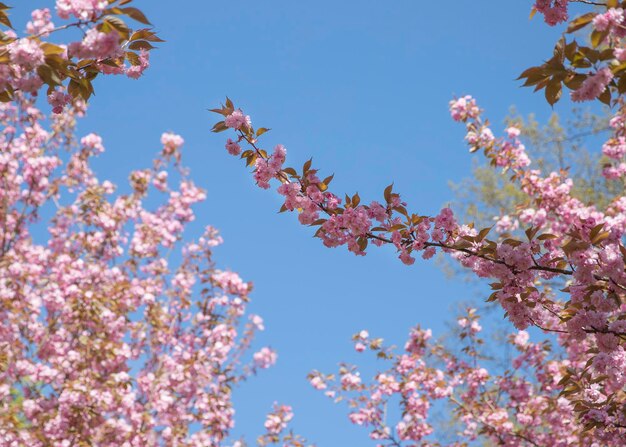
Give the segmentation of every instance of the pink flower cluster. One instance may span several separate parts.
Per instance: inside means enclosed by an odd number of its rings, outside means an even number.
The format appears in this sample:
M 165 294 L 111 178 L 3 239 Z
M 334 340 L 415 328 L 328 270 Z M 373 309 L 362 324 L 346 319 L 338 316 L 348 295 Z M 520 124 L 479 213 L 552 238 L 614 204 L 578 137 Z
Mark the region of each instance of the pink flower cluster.
M 238 143 L 233 141 L 232 139 L 228 138 L 225 146 L 230 155 L 237 156 L 241 154 L 241 147 Z
M 572 100 L 576 102 L 589 101 L 598 98 L 608 85 L 613 78 L 613 74 L 610 68 L 606 67 L 599 70 L 594 74 L 586 78 L 580 87 L 576 90 L 572 92 L 571 96 Z
M 509 320 L 520 330 L 533 326 L 560 334 L 559 343 L 566 350 L 575 374 L 565 378 L 591 385 L 601 383 L 596 392 L 607 402 L 611 395 L 617 404 L 605 408 L 606 416 L 601 421 L 608 440 L 623 427 L 621 408 L 626 408 L 626 400 L 614 396 L 623 379 L 618 371 L 625 351 L 624 333 L 615 325 L 626 318 L 626 309 L 615 300 L 626 287 L 621 239 L 626 231 L 626 199 L 618 197 L 603 211 L 572 197 L 573 183 L 564 172 L 543 173 L 529 168 L 531 162 L 522 143 L 519 129 L 512 127 L 506 129 L 504 138 L 497 138 L 483 117 L 473 97 L 466 96 L 450 102 L 451 118 L 466 124 L 466 141 L 471 152 L 482 151 L 493 166 L 508 173 L 526 199 L 516 215 L 504 216 L 498 220 L 498 231 L 517 231 L 521 223 L 527 226 L 523 238 L 488 239 L 489 229 L 481 230 L 457 223 L 452 210 L 445 208 L 434 217 L 411 214 L 390 185 L 385 191 L 383 204 L 373 201 L 364 206 L 357 194 L 342 200 L 329 191 L 328 184 L 333 177 L 321 180 L 308 161 L 300 172 L 284 165 L 284 156 L 269 170 L 273 157 L 257 146 L 257 135 L 251 126 L 242 126 L 237 130 L 238 141 L 229 140 L 229 146 L 246 142 L 251 147 L 241 154 L 249 162 L 255 160 L 255 178 L 260 186 L 267 187 L 272 179 L 279 180 L 278 192 L 285 197 L 282 210 L 298 210 L 301 224 L 318 226 L 316 234 L 328 248 L 345 245 L 355 254 L 364 255 L 369 243 L 376 245 L 393 244 L 403 264 L 414 264 L 416 251 L 429 260 L 438 248 L 449 254 L 480 277 L 493 278 L 491 300 L 499 303 Z M 603 148 L 605 155 L 619 164 L 608 166 L 624 174 L 624 109 L 620 109 L 612 123 L 614 134 Z M 379 426 L 380 412 L 369 405 L 352 413 L 351 418 L 357 424 Z M 498 433 L 511 432 L 511 421 L 500 410 L 484 421 Z M 340 374 L 344 390 L 359 391 L 364 387 L 354 371 L 347 369 Z M 540 285 L 545 281 L 570 281 L 562 296 Z M 420 437 L 429 430 L 408 424 L 395 430 Z M 474 337 L 481 329 L 477 323 L 462 321 L 465 337 Z M 320 389 L 328 389 L 328 378 L 317 374 L 312 377 L 313 386 Z M 586 400 L 584 405 L 575 405 L 581 422 L 594 407 Z M 365 337 L 356 341 L 355 348 L 362 353 L 372 342 Z M 418 353 L 424 344 L 417 334 L 408 350 Z M 235 110 L 232 104 L 217 111 L 228 118 Z M 584 399 L 581 387 L 565 401 Z M 610 70 L 601 68 L 597 76 L 611 80 Z M 386 436 L 388 427 L 379 429 L 373 436 Z M 616 367 L 606 368 L 606 358 L 610 358 Z M 580 90 L 599 90 L 584 83 Z M 599 80 L 592 77 L 585 81 L 591 84 Z M 338 390 L 326 390 L 333 398 Z M 237 109 L 239 120 L 245 115 Z M 468 427 L 476 422 L 468 420 Z
M 52 16 L 50 10 L 47 8 L 33 10 L 31 14 L 32 20 L 27 23 L 26 30 L 29 34 L 36 35 L 47 36 L 54 29 L 54 25 L 51 20 Z
M 52 107 L 53 113 L 58 114 L 62 113 L 63 110 L 66 105 L 71 103 L 71 96 L 66 94 L 61 91 L 57 90 L 48 95 L 48 102 Z
M 543 14 L 546 23 L 551 26 L 561 23 L 568 20 L 568 4 L 569 0 L 537 0 L 535 3 L 534 8 L 539 12 Z
M 275 364 L 277 359 L 277 355 L 275 351 L 271 350 L 270 348 L 264 347 L 259 351 L 254 354 L 253 357 L 255 364 L 258 368 L 265 369 L 269 368 Z
M 88 59 L 95 59 L 99 60 L 118 57 L 121 53 L 120 40 L 120 35 L 115 31 L 111 31 L 106 34 L 95 29 L 90 29 L 85 35 L 81 42 L 72 42 L 68 48 L 68 53 L 73 57 Z
M 623 178 L 626 174 L 626 165 L 624 156 L 626 155 L 626 131 L 624 113 L 623 109 L 610 120 L 610 125 L 613 130 L 613 137 L 606 141 L 602 147 L 602 153 L 611 160 L 605 165 L 602 172 L 607 179 L 614 180 Z
M 268 348 L 251 353 L 255 331 L 264 328 L 260 316 L 245 317 L 251 284 L 243 281 L 235 272 L 216 270 L 211 251 L 222 240 L 211 226 L 196 242 L 181 244 L 184 229 L 194 218 L 193 205 L 205 199 L 205 194 L 187 178 L 187 170 L 180 166 L 183 138 L 170 132 L 162 135 L 163 150 L 151 168 L 132 172 L 130 194 L 116 194 L 113 183 L 97 178 L 90 167 L 91 159 L 105 151 L 101 137 L 91 133 L 80 139 L 80 144 L 68 146 L 65 140 L 75 133 L 77 119 L 84 114 L 84 107 L 66 103 L 60 113 L 45 117 L 36 107 L 34 98 L 17 91 L 14 101 L 0 105 L 1 143 L 0 165 L 6 184 L 1 190 L 3 223 L 0 229 L 0 258 L 5 267 L 0 270 L 0 359 L 0 446 L 97 445 L 104 447 L 170 445 L 197 447 L 232 445 L 227 440 L 234 423 L 232 391 L 236 384 L 276 362 L 276 353 Z M 272 413 L 266 428 L 273 433 L 282 431 L 294 414 L 284 405 Z M 178 185 L 166 186 L 168 173 L 176 170 Z M 46 223 L 50 238 L 42 242 L 34 234 L 40 232 Z M 52 94 L 51 102 L 65 102 L 65 98 Z M 179 257 L 168 257 L 171 250 L 181 251 Z M 286 434 L 296 446 L 299 438 Z
M 226 117 L 225 122 L 226 127 L 233 128 L 231 129 L 239 130 L 243 128 L 247 128 L 251 126 L 251 121 L 249 116 L 243 114 L 242 110 L 234 110 L 230 115 Z
M 478 117 L 480 111 L 476 104 L 476 102 L 471 96 L 467 95 L 458 99 L 450 101 L 449 105 L 451 113 L 452 118 L 456 121 L 464 121 L 468 119 L 472 119 Z
M 15 41 L 8 46 L 10 57 L 12 63 L 27 69 L 35 69 L 44 63 L 44 53 L 39 44 L 34 40 L 23 38 Z
M 272 153 L 267 160 L 261 157 L 257 158 L 255 165 L 254 178 L 258 186 L 264 189 L 270 188 L 269 181 L 276 177 L 281 170 L 286 158 L 286 149 L 281 145 L 277 145 Z
M 314 389 L 322 390 L 337 403 L 343 401 L 350 407 L 349 419 L 351 423 L 368 428 L 370 437 L 382 445 L 406 446 L 413 445 L 437 445 L 438 434 L 436 427 L 450 423 L 447 419 L 435 426 L 430 413 L 435 401 L 445 400 L 453 410 L 445 412 L 462 425 L 456 434 L 453 446 L 469 445 L 479 442 L 507 445 L 559 445 L 564 447 L 595 446 L 600 438 L 606 447 L 620 447 L 623 441 L 618 431 L 583 431 L 587 420 L 608 422 L 610 418 L 605 410 L 595 409 L 590 411 L 585 421 L 577 422 L 574 407 L 564 398 L 559 396 L 558 382 L 563 378 L 562 372 L 573 365 L 570 360 L 563 360 L 551 353 L 547 343 L 530 343 L 527 331 L 509 335 L 509 342 L 517 353 L 512 359 L 510 365 L 499 374 L 490 373 L 491 366 L 482 353 L 483 339 L 479 338 L 480 326 L 475 310 L 469 309 L 467 315 L 458 320 L 462 329 L 456 341 L 463 349 L 452 350 L 442 343 L 432 343 L 430 332 L 417 328 L 412 330 L 404 351 L 398 354 L 379 344 L 370 346 L 371 351 L 390 365 L 388 369 L 375 375 L 371 381 L 363 382 L 355 366 L 342 365 L 339 370 L 339 379 L 314 371 L 308 377 Z M 595 403 L 603 402 L 598 385 L 591 385 L 586 392 Z M 389 405 L 397 400 L 400 404 L 398 416 L 388 411 Z
M 78 19 L 87 21 L 92 19 L 103 12 L 108 6 L 108 1 L 104 0 L 56 0 L 56 11 L 60 18 L 65 19 L 69 19 L 71 15 Z
M 124 71 L 127 76 L 132 79 L 138 79 L 142 76 L 144 72 L 149 66 L 150 53 L 145 50 L 141 50 L 138 57 L 138 64 L 135 65 L 133 64 L 125 69 Z M 101 67 L 105 67 L 102 64 Z
M 133 79 L 139 78 L 149 66 L 149 42 L 161 41 L 151 30 L 144 29 L 134 33 L 121 17 L 128 16 L 135 18 L 144 16 L 134 7 L 109 8 L 110 2 L 106 0 L 58 0 L 55 5 L 58 16 L 62 19 L 74 18 L 78 21 L 55 27 L 52 21 L 52 14 L 48 8 L 36 9 L 31 12 L 31 19 L 26 25 L 27 35 L 22 37 L 12 30 L 7 30 L 5 44 L 9 58 L 0 64 L 0 92 L 10 97 L 15 89 L 36 96 L 43 85 L 48 85 L 47 97 L 55 113 L 59 114 L 70 101 L 80 102 L 89 98 L 94 92 L 92 80 L 99 74 L 124 74 Z M 44 40 L 54 33 L 72 27 L 80 27 L 83 32 L 80 40 L 59 44 Z M 116 28 L 109 25 L 102 27 L 106 16 L 117 23 Z
M 162 134 L 161 139 L 161 143 L 164 147 L 163 153 L 166 155 L 170 155 L 174 153 L 180 149 L 184 143 L 184 139 L 180 135 L 168 132 Z
M 615 27 L 622 27 L 624 20 L 624 10 L 621 8 L 611 8 L 603 14 L 596 15 L 593 20 L 593 24 L 596 30 L 601 31 L 606 31 L 610 28 Z

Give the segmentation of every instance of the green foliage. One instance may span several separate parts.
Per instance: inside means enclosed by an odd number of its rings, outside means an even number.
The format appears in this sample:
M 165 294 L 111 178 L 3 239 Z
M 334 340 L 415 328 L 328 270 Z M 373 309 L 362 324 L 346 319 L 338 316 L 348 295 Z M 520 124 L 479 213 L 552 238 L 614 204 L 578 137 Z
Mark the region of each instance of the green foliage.
M 598 114 L 578 109 L 573 110 L 570 118 L 564 123 L 558 113 L 553 113 L 547 123 L 542 126 L 532 113 L 525 118 L 512 108 L 509 115 L 505 120 L 506 126 L 514 125 L 521 129 L 521 138 L 532 161 L 531 167 L 546 172 L 566 170 L 574 182 L 573 195 L 585 203 L 593 203 L 603 208 L 611 198 L 624 191 L 624 184 L 619 181 L 608 181 L 600 174 L 605 161 L 598 147 L 592 151 L 589 146 L 596 147 L 601 141 L 600 137 L 608 132 L 608 110 Z M 508 214 L 515 215 L 517 210 L 516 205 L 523 203 L 524 194 L 504 175 L 485 164 L 475 161 L 472 171 L 472 176 L 464 179 L 457 183 L 451 181 L 450 186 L 456 197 L 453 208 L 463 221 L 473 221 L 478 228 L 494 225 L 494 217 Z

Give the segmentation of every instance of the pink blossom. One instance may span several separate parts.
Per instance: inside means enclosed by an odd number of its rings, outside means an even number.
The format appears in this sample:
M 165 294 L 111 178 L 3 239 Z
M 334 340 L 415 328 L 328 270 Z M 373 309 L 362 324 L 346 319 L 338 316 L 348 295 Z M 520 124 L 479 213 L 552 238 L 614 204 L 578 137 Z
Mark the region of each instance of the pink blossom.
M 86 32 L 82 42 L 74 42 L 67 48 L 72 57 L 87 59 L 91 58 L 100 60 L 117 57 L 121 54 L 120 39 L 120 35 L 115 31 L 111 31 L 106 34 L 95 29 L 91 29 Z
M 449 102 L 451 117 L 456 121 L 462 121 L 470 118 L 474 118 L 479 115 L 479 110 L 474 99 L 470 96 L 465 96 L 455 100 Z
M 529 336 L 528 332 L 524 331 L 518 331 L 517 335 L 515 335 L 514 342 L 515 345 L 519 347 L 524 347 L 528 344 Z
M 277 359 L 277 355 L 275 351 L 271 350 L 270 348 L 264 347 L 253 355 L 255 365 L 260 368 L 265 369 L 270 367 L 275 364 Z
M 23 38 L 9 44 L 8 46 L 10 58 L 12 63 L 18 65 L 31 69 L 37 68 L 39 66 L 44 63 L 44 53 L 39 44 L 36 40 L 25 38 Z
M 319 375 L 314 375 L 310 380 L 311 385 L 316 389 L 318 390 L 322 390 L 327 388 L 327 386 Z
M 583 101 L 587 101 L 595 99 L 602 93 L 613 78 L 613 74 L 609 68 L 602 68 L 592 75 L 591 75 L 585 79 L 580 87 L 571 94 L 572 100 L 578 102 Z
M 617 165 L 608 165 L 603 168 L 602 172 L 603 176 L 609 179 L 617 179 L 623 177 L 626 173 L 626 163 L 620 163 Z
M 361 379 L 358 373 L 355 374 L 351 373 L 346 373 L 341 376 L 341 384 L 344 389 L 349 389 L 347 390 L 359 388 L 358 387 L 361 382 Z
M 104 147 L 102 143 L 102 138 L 98 135 L 94 133 L 91 133 L 81 138 L 80 142 L 83 147 L 92 151 L 96 154 L 104 152 Z
M 78 19 L 85 20 L 93 19 L 96 15 L 101 13 L 108 5 L 107 0 L 56 0 L 56 10 L 58 15 L 63 19 L 68 19 L 72 15 Z
M 626 153 L 626 137 L 621 136 L 616 139 L 610 139 L 603 145 L 602 150 L 603 154 L 610 158 L 617 160 L 622 159 Z
M 426 260 L 431 259 L 436 253 L 436 249 L 433 247 L 428 247 L 423 251 L 422 258 Z
M 62 113 L 64 107 L 71 102 L 71 96 L 57 90 L 48 95 L 48 102 L 53 108 L 53 113 L 58 114 Z
M 257 315 L 253 314 L 252 313 L 249 317 L 250 320 L 257 330 L 262 331 L 265 329 L 264 323 L 263 322 L 263 318 Z
M 250 288 L 249 284 L 244 282 L 236 272 L 216 270 L 212 276 L 212 280 L 227 293 L 239 296 L 245 296 L 248 292 Z
M 232 155 L 237 156 L 241 153 L 241 149 L 240 145 L 229 138 L 226 143 L 226 148 L 228 152 Z
M 596 15 L 593 19 L 593 24 L 595 28 L 599 31 L 606 31 L 609 27 L 616 26 L 620 26 L 624 20 L 624 12 L 622 8 L 611 8 L 603 14 Z
M 626 48 L 616 48 L 612 51 L 614 51 L 614 54 L 615 58 L 621 62 L 626 61 Z
M 244 116 L 243 112 L 239 109 L 234 111 L 229 115 L 225 119 L 225 125 L 230 128 L 232 128 L 236 130 L 240 130 L 244 127 L 251 127 L 251 121 L 249 116 Z
M 173 153 L 179 149 L 184 143 L 184 139 L 180 135 L 168 132 L 162 134 L 161 139 L 161 143 L 164 147 L 164 151 L 169 154 Z
M 544 15 L 545 22 L 549 25 L 553 26 L 568 19 L 568 11 L 567 9 L 569 0 L 537 0 L 534 7 L 538 11 Z
M 519 223 L 517 219 L 512 219 L 510 215 L 505 215 L 498 218 L 494 218 L 496 221 L 496 229 L 499 233 L 506 232 L 514 231 L 519 227 Z
M 290 406 L 282 405 L 281 406 L 275 405 L 274 411 L 268 415 L 264 425 L 269 434 L 276 435 L 278 434 L 287 427 L 287 423 L 293 418 L 293 414 L 292 410 Z
M 52 29 L 54 29 L 54 25 L 51 20 L 51 14 L 49 8 L 45 8 L 41 9 L 34 9 L 31 13 L 32 20 L 27 23 L 26 28 L 27 32 L 34 35 L 38 35 L 47 36 Z
M 521 132 L 520 129 L 514 126 L 513 126 L 506 128 L 506 131 L 508 138 L 513 139 L 518 138 Z
M 142 76 L 144 72 L 149 66 L 149 52 L 145 50 L 141 50 L 138 57 L 138 65 L 132 65 L 125 70 L 127 76 L 132 79 L 137 79 Z

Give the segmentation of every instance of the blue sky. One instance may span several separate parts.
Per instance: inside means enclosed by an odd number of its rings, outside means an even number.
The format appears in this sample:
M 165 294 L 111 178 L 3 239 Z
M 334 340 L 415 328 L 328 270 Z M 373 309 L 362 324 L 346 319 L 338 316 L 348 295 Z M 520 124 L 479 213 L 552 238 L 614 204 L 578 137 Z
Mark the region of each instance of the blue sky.
M 541 121 L 552 112 L 544 99 L 514 80 L 524 69 L 549 57 L 559 30 L 549 29 L 539 16 L 529 21 L 531 0 L 508 2 L 493 0 L 447 2 L 403 0 L 388 2 L 365 0 L 300 2 L 291 0 L 241 1 L 186 0 L 181 2 L 136 0 L 134 4 L 145 12 L 165 41 L 151 56 L 151 67 L 140 81 L 111 77 L 98 81 L 88 116 L 80 125 L 81 133 L 97 132 L 103 136 L 107 151 L 95 164 L 99 174 L 124 185 L 129 170 L 149 165 L 163 131 L 173 131 L 185 137 L 184 159 L 197 183 L 208 191 L 208 201 L 197 208 L 197 220 L 189 229 L 188 237 L 198 236 L 207 223 L 219 228 L 226 243 L 215 253 L 220 268 L 231 268 L 256 285 L 250 310 L 264 317 L 267 328 L 258 341 L 279 351 L 278 364 L 237 390 L 237 435 L 244 434 L 251 440 L 262 431 L 264 415 L 274 401 L 289 403 L 295 408 L 294 429 L 322 447 L 370 445 L 366 430 L 350 426 L 345 407 L 335 406 L 304 380 L 309 370 L 335 371 L 338 361 L 362 361 L 372 367 L 377 365 L 354 353 L 349 337 L 363 328 L 395 345 L 403 344 L 410 327 L 419 324 L 441 334 L 454 315 L 455 302 L 476 298 L 476 291 L 458 279 L 448 280 L 434 263 L 419 260 L 413 267 L 402 266 L 391 249 L 379 249 L 358 258 L 341 249 L 327 249 L 289 214 L 276 214 L 281 202 L 275 193 L 257 189 L 242 163 L 227 154 L 223 146 L 225 135 L 209 133 L 216 117 L 206 111 L 229 97 L 253 117 L 253 125 L 273 128 L 263 139 L 268 147 L 281 142 L 288 148 L 288 161 L 298 167 L 311 156 L 323 175 L 335 174 L 334 191 L 360 194 L 363 200 L 381 199 L 383 188 L 393 181 L 413 211 L 432 214 L 454 198 L 446 183 L 469 175 L 472 159 L 463 142 L 464 129 L 449 118 L 446 104 L 455 95 L 474 94 L 498 130 L 511 104 L 524 114 L 533 111 Z M 16 1 L 15 24 L 25 25 L 25 12 L 53 2 Z M 564 100 L 555 109 L 566 115 L 570 105 Z

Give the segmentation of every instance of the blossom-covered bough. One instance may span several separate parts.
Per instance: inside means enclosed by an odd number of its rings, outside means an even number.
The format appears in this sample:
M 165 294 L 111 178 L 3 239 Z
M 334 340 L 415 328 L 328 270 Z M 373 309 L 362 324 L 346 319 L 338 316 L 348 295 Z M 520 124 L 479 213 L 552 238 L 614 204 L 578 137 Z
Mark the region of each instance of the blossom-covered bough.
M 417 327 L 412 330 L 402 352 L 397 353 L 383 345 L 381 339 L 372 338 L 366 330 L 353 336 L 357 352 L 370 351 L 390 364 L 388 369 L 378 373 L 370 383 L 364 383 L 356 366 L 342 365 L 337 375 L 328 375 L 315 371 L 309 377 L 312 386 L 337 402 L 346 401 L 351 411 L 349 416 L 352 423 L 369 427 L 371 438 L 383 445 L 401 446 L 408 445 L 458 447 L 472 445 L 479 439 L 486 441 L 488 445 L 523 446 L 586 446 L 597 445 L 618 446 L 624 444 L 618 437 L 600 436 L 598 432 L 582 430 L 572 406 L 566 398 L 559 397 L 561 370 L 570 364 L 568 360 L 554 357 L 549 343 L 529 343 L 529 333 L 522 331 L 509 337 L 508 341 L 516 353 L 505 370 L 499 373 L 492 373 L 483 350 L 484 340 L 480 337 L 481 327 L 474 309 L 469 309 L 467 315 L 458 320 L 458 339 L 461 343 L 460 353 L 431 340 L 431 331 Z M 437 405 L 441 406 L 443 401 L 443 410 L 452 414 L 444 421 L 449 427 L 444 431 L 433 422 L 430 414 Z
M 133 79 L 138 79 L 149 64 L 149 53 L 155 42 L 164 42 L 149 28 L 131 29 L 125 20 L 130 20 L 145 25 L 151 25 L 145 15 L 138 9 L 129 5 L 133 0 L 60 0 L 56 2 L 57 18 L 70 22 L 56 26 L 52 21 L 52 13 L 48 8 L 38 9 L 32 12 L 32 20 L 25 26 L 28 34 L 20 38 L 13 29 L 8 15 L 9 7 L 0 2 L 0 23 L 10 28 L 0 31 L 0 101 L 7 102 L 12 100 L 17 92 L 37 95 L 41 87 L 46 86 L 48 99 L 55 113 L 60 113 L 65 105 L 73 98 L 88 99 L 94 92 L 93 82 L 100 74 L 124 74 Z M 57 44 L 52 41 L 59 32 L 72 29 L 79 29 L 78 40 Z
M 410 348 L 420 331 L 413 333 L 404 354 L 393 357 L 394 367 L 367 388 L 345 367 L 336 391 L 366 393 L 352 402 L 362 408 L 351 416 L 353 423 L 373 425 L 372 436 L 385 445 L 430 445 L 425 420 L 430 400 L 445 397 L 451 401 L 467 425 L 469 439 L 482 432 L 501 445 L 623 445 L 626 438 L 626 249 L 623 242 L 626 229 L 626 196 L 617 196 L 603 209 L 576 199 L 570 194 L 573 184 L 566 171 L 546 173 L 533 169 L 517 128 L 509 126 L 502 137 L 496 137 L 473 97 L 467 96 L 450 101 L 451 118 L 466 125 L 466 140 L 471 152 L 482 151 L 493 167 L 510 176 L 525 197 L 516 215 L 500 216 L 499 235 L 489 237 L 492 228 L 479 229 L 458 223 L 449 207 L 432 217 L 411 212 L 390 184 L 384 191 L 382 200 L 363 204 L 358 194 L 341 197 L 329 191 L 332 176 L 322 179 L 310 160 L 300 169 L 285 166 L 286 149 L 278 144 L 271 153 L 258 144 L 267 128 L 254 129 L 249 118 L 228 99 L 222 107 L 212 110 L 225 118 L 214 126 L 213 132 L 234 131 L 237 138 L 227 140 L 226 149 L 254 168 L 254 178 L 259 187 L 269 189 L 271 180 L 277 180 L 277 190 L 285 199 L 280 211 L 297 211 L 299 223 L 317 228 L 315 235 L 328 247 L 346 246 L 353 253 L 364 256 L 370 244 L 394 246 L 404 264 L 414 264 L 416 253 L 429 260 L 438 250 L 449 254 L 479 277 L 492 279 L 493 294 L 486 300 L 498 302 L 508 318 L 520 332 L 531 326 L 556 335 L 563 356 L 547 357 L 542 346 L 522 343 L 525 331 L 511 337 L 520 352 L 524 363 L 534 370 L 535 378 L 526 380 L 516 374 L 494 377 L 473 361 L 467 364 L 436 346 L 428 358 Z M 613 107 L 612 132 L 601 149 L 609 161 L 602 172 L 608 179 L 623 179 L 626 174 L 626 106 L 623 95 L 626 91 L 625 2 L 569 2 L 565 0 L 536 1 L 532 12 L 540 12 L 551 26 L 568 20 L 568 3 L 582 3 L 593 9 L 571 20 L 550 61 L 521 73 L 526 85 L 545 90 L 546 99 L 552 105 L 561 97 L 563 86 L 571 90 L 572 101 L 600 101 Z M 392 394 L 400 395 L 404 417 L 392 430 L 382 417 L 381 404 Z M 566 36 L 588 31 L 588 46 Z M 312 375 L 314 387 L 326 387 L 323 374 Z M 425 362 L 433 357 L 445 365 L 440 370 Z M 548 285 L 556 282 L 563 287 L 558 292 Z M 513 388 L 524 379 L 523 392 Z M 524 231 L 513 231 L 521 221 Z
M 104 151 L 102 139 L 95 133 L 76 138 L 76 122 L 86 112 L 86 101 L 93 91 L 92 82 L 100 74 L 124 74 L 137 79 L 148 65 L 148 52 L 159 39 L 150 29 L 130 30 L 120 17 L 125 16 L 147 24 L 145 16 L 128 1 L 57 0 L 57 18 L 76 20 L 56 27 L 49 9 L 34 10 L 24 38 L 8 28 L 1 33 L 0 73 L 0 237 L 0 447 L 60 447 L 245 446 L 244 442 L 228 439 L 235 420 L 231 392 L 237 384 L 276 362 L 276 353 L 267 347 L 251 353 L 254 334 L 264 326 L 260 316 L 245 313 L 252 285 L 233 272 L 216 269 L 211 250 L 223 241 L 211 226 L 195 241 L 183 242 L 183 230 L 194 218 L 193 206 L 205 200 L 205 192 L 191 181 L 181 161 L 182 136 L 165 132 L 161 138 L 162 149 L 150 167 L 129 173 L 130 185 L 117 192 L 117 186 L 94 175 L 89 162 Z M 278 405 L 268 414 L 265 432 L 257 443 L 303 446 L 305 442 L 286 429 L 293 414 L 288 406 Z M 81 28 L 80 40 L 62 44 L 44 40 L 67 28 Z M 36 99 L 45 84 L 52 113 L 48 117 Z M 0 4 L 0 23 L 10 28 L 6 5 Z

